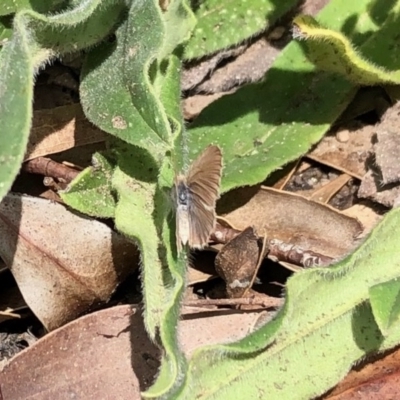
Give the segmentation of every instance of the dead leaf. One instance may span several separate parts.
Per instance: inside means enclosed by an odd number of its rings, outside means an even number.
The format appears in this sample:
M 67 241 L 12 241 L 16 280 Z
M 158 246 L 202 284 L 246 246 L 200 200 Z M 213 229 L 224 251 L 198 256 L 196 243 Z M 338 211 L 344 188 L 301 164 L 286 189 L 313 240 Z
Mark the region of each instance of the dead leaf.
M 248 188 L 235 190 L 224 195 L 219 204 L 220 211 L 229 222 L 238 229 L 244 229 L 249 225 L 253 226 L 259 232 L 265 231 L 268 239 L 277 239 L 289 244 L 298 246 L 305 250 L 310 250 L 334 258 L 339 258 L 350 252 L 358 243 L 358 238 L 363 229 L 361 224 L 355 219 L 349 217 L 326 205 L 306 199 L 299 195 L 264 187 L 259 190 L 254 187 L 252 191 Z
M 195 95 L 183 100 L 182 103 L 183 114 L 185 120 L 192 120 L 198 116 L 204 108 L 205 108 L 209 105 L 218 99 L 232 92 L 228 92 L 226 93 L 218 93 L 207 95 Z
M 90 123 L 86 118 L 80 104 L 73 104 L 54 108 L 34 111 L 30 136 L 25 161 L 38 157 L 56 153 L 80 146 L 104 141 L 106 137 L 105 133 Z
M 400 178 L 400 166 L 398 162 L 398 158 L 400 151 L 400 135 L 398 131 L 400 108 L 400 102 L 396 102 L 393 106 L 389 108 L 382 117 L 381 122 L 376 127 L 376 132 L 377 142 L 374 146 L 376 166 L 379 168 L 382 178 L 380 184 L 383 185 L 399 182 Z
M 384 355 L 377 355 L 374 360 L 365 360 L 362 367 L 358 366 L 353 368 L 347 376 L 331 391 L 322 399 L 337 400 L 367 400 L 372 399 L 376 400 L 397 399 L 399 391 L 400 379 L 399 375 L 400 371 L 400 349 L 395 349 Z
M 0 205 L 0 254 L 14 275 L 25 301 L 47 329 L 52 330 L 86 312 L 91 306 L 108 300 L 118 284 L 122 280 L 138 266 L 138 255 L 136 246 L 104 224 L 75 214 L 61 205 L 44 199 L 15 194 L 8 194 Z
M 373 147 L 375 154 L 375 163 L 371 163 L 369 171 L 363 177 L 358 193 L 359 197 L 363 198 L 367 198 L 389 207 L 398 206 L 400 203 L 400 187 L 398 183 L 400 180 L 400 169 L 398 161 L 398 155 L 400 151 L 400 137 L 397 127 L 399 123 L 400 103 L 398 102 L 390 108 L 385 113 L 382 117 L 381 122 L 375 126 L 376 136 L 376 142 Z
M 347 215 L 360 221 L 364 228 L 363 236 L 368 233 L 383 219 L 383 215 L 381 215 L 374 211 L 372 208 L 362 204 L 356 204 L 351 207 L 343 211 L 343 214 Z
M 219 64 L 223 63 L 227 59 L 231 59 L 242 53 L 247 47 L 244 45 L 235 48 L 221 51 L 209 58 L 201 61 L 193 65 L 187 67 L 182 71 L 181 86 L 181 90 L 186 91 L 191 90 L 199 85 L 209 77 L 217 69 Z
M 256 236 L 252 227 L 248 227 L 225 245 L 218 254 L 215 261 L 215 267 L 217 272 L 225 280 L 227 294 L 229 298 L 241 298 L 249 288 L 253 282 L 255 274 L 257 273 L 257 268 L 260 255 L 260 250 L 258 244 L 258 237 Z
M 96 312 L 78 319 L 48 334 L 10 360 L 0 373 L 0 387 L 3 398 L 8 400 L 31 399 L 51 400 L 68 398 L 95 399 L 140 399 L 140 392 L 148 388 L 156 375 L 159 365 L 159 350 L 149 341 L 144 329 L 140 309 L 130 305 L 123 305 Z M 183 317 L 178 328 L 182 348 L 186 355 L 190 356 L 196 348 L 206 345 L 231 342 L 241 339 L 254 330 L 261 314 L 266 315 L 265 311 L 255 312 L 246 312 L 235 310 L 211 310 L 184 308 Z M 274 314 L 268 313 L 270 319 Z
M 27 399 L 51 400 L 72 398 L 79 399 L 141 399 L 138 374 L 141 374 L 144 381 L 151 382 L 158 368 L 157 358 L 154 354 L 155 350 L 143 333 L 139 335 L 141 320 L 140 312 L 125 305 L 112 308 L 88 315 L 52 332 L 11 359 L 0 374 L 0 386 L 3 397 L 8 400 Z M 136 367 L 134 373 L 132 365 Z
M 339 176 L 320 188 L 312 192 L 309 197 L 312 200 L 317 201 L 321 203 L 328 203 L 333 196 L 344 186 L 346 185 L 351 178 L 348 174 L 344 174 L 339 175 Z

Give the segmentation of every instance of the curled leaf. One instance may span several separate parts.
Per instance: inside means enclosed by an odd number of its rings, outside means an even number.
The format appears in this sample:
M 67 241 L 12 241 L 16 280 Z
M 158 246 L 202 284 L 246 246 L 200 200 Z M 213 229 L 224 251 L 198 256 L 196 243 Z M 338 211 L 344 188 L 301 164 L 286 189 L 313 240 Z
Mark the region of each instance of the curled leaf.
M 305 52 L 310 61 L 314 63 L 320 69 L 340 74 L 356 84 L 363 85 L 400 84 L 400 71 L 387 71 L 383 67 L 377 66 L 363 57 L 355 48 L 346 36 L 339 32 L 325 28 L 318 23 L 312 16 L 306 15 L 299 15 L 293 21 L 293 37 L 304 45 Z

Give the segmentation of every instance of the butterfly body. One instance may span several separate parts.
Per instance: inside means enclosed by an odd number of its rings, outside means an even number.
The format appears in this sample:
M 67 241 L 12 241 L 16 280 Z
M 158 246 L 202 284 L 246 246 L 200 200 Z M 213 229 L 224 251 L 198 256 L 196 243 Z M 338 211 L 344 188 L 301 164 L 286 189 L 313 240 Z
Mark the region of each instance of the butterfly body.
M 188 205 L 190 201 L 190 195 L 186 183 L 186 179 L 184 175 L 178 175 L 175 182 L 176 194 L 175 198 L 177 202 L 176 209 L 176 228 L 179 235 L 180 242 L 178 241 L 178 246 L 180 252 L 181 250 L 181 244 L 186 245 L 189 241 L 190 236 L 189 215 L 189 209 Z
M 209 237 L 215 226 L 216 217 L 215 210 L 216 201 L 219 197 L 219 190 L 222 168 L 222 157 L 221 150 L 216 146 L 209 146 L 203 152 L 192 164 L 186 175 L 180 174 L 176 176 L 174 184 L 174 197 L 176 205 L 176 239 L 178 252 L 182 251 L 182 245 L 188 244 L 190 248 L 203 248 L 208 242 Z

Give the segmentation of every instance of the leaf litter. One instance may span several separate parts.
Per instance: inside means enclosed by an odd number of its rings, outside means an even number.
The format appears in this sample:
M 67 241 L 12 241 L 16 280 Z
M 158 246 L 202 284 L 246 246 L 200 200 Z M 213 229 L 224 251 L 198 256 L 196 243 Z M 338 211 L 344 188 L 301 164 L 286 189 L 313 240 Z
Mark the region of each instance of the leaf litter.
M 106 309 L 78 318 L 100 302 L 106 302 L 126 275 L 139 266 L 136 247 L 121 240 L 122 251 L 133 256 L 118 262 L 111 255 L 121 251 L 121 247 L 104 249 L 115 235 L 108 227 L 78 216 L 61 206 L 12 193 L 1 205 L 2 235 L 8 235 L 10 242 L 0 253 L 14 275 L 28 306 L 50 332 L 33 345 L 16 356 L 4 367 L 0 377 L 2 394 L 7 398 L 29 398 L 40 392 L 45 399 L 60 395 L 83 395 L 89 398 L 128 396 L 135 399 L 150 384 L 158 369 L 158 352 L 146 340 L 138 310 L 126 305 Z M 259 240 L 265 237 L 334 259 L 342 258 L 358 245 L 360 241 L 379 219 L 383 211 L 370 201 L 361 206 L 349 195 L 351 206 L 339 212 L 326 204 L 349 184 L 357 189 L 361 180 L 358 195 L 388 207 L 397 206 L 399 197 L 398 186 L 399 171 L 395 170 L 398 141 L 394 128 L 398 122 L 397 103 L 374 124 L 359 115 L 344 125 L 335 126 L 293 171 L 286 188 L 312 168 L 320 169 L 325 182 L 321 185 L 311 179 L 307 187 L 299 187 L 296 193 L 259 186 L 243 198 L 240 189 L 225 194 L 218 205 L 220 213 L 238 232 L 222 247 L 216 242 L 209 250 L 206 272 L 196 274 L 202 257 L 195 254 L 189 270 L 190 281 L 187 291 L 201 299 L 207 295 L 210 283 L 218 281 L 217 275 L 223 278 L 228 297 L 240 297 L 244 290 L 234 293 L 235 282 L 257 281 L 254 276 L 260 255 Z M 79 104 L 51 104 L 48 110 L 36 110 L 27 160 L 103 141 L 105 135 L 84 120 Z M 266 313 L 268 320 L 274 313 L 258 310 L 247 312 L 237 309 L 208 306 L 184 311 L 179 331 L 183 349 L 189 355 L 200 345 L 238 340 L 257 326 L 257 319 Z M 257 60 L 257 51 L 264 46 L 263 38 L 226 55 L 219 55 L 208 70 L 201 69 L 202 76 L 192 75 L 186 86 L 193 93 L 216 93 L 215 98 L 247 81 L 260 79 L 260 72 L 253 77 L 237 77 L 237 71 Z M 191 118 L 195 117 L 205 105 L 202 96 L 185 98 L 184 103 L 192 102 Z M 272 62 L 275 53 L 271 51 L 269 59 L 260 68 L 264 71 Z M 279 269 L 278 265 L 267 260 L 260 267 Z M 284 279 L 278 274 L 268 280 L 284 285 Z M 369 215 L 374 224 L 364 223 L 365 215 Z M 89 256 L 87 247 L 89 243 L 96 244 Z M 53 297 L 49 286 L 57 288 L 57 296 Z M 101 270 L 94 261 L 102 257 Z M 219 67 L 220 60 L 228 58 L 229 62 Z M 12 305 L 10 294 L 9 306 L 11 311 L 19 308 Z M 336 172 L 336 176 L 329 176 L 325 169 Z M 99 275 L 99 283 L 87 283 L 98 278 L 93 275 Z M 369 371 L 364 381 L 368 381 L 373 374 Z M 77 236 L 79 231 L 87 231 L 85 236 Z M 36 289 L 47 286 L 44 294 Z M 55 245 L 49 252 L 45 244 Z M 280 297 L 283 293 L 279 290 L 273 296 Z M 273 261 L 286 262 L 274 256 Z M 66 251 L 71 253 L 64 263 Z M 15 231 L 19 225 L 20 233 L 16 236 Z M 70 383 L 63 380 L 67 373 Z M 274 290 L 262 294 L 268 297 Z M 40 367 L 36 362 L 37 358 L 42 360 Z M 349 387 L 361 384 L 352 382 Z M 374 111 L 374 104 L 367 109 Z M 111 270 L 104 270 L 106 263 Z M 33 382 L 26 388 L 26 381 Z M 66 218 L 61 227 L 59 221 Z

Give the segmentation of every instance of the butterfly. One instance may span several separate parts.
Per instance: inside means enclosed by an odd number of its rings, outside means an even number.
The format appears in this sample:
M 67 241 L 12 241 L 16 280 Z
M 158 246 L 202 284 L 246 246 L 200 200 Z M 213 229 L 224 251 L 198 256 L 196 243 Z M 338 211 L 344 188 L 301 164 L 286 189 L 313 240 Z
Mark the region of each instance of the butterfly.
M 174 183 L 174 196 L 176 208 L 176 240 L 178 253 L 182 251 L 182 247 L 187 244 L 191 248 L 200 249 L 207 245 L 209 237 L 215 227 L 216 217 L 215 209 L 216 201 L 219 197 L 219 193 L 222 169 L 222 154 L 220 148 L 214 145 L 210 145 L 203 152 L 191 165 L 187 173 L 176 175 Z

